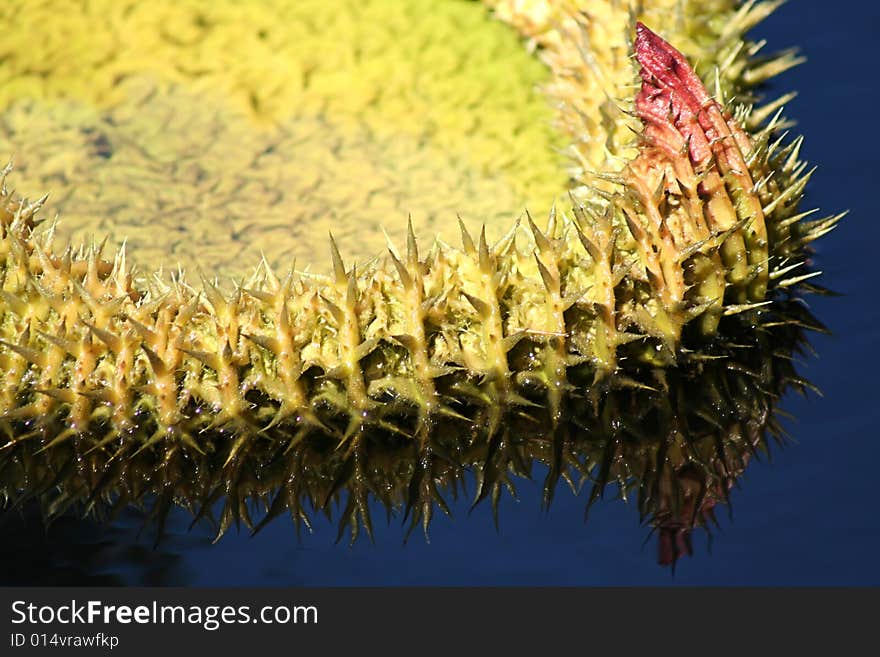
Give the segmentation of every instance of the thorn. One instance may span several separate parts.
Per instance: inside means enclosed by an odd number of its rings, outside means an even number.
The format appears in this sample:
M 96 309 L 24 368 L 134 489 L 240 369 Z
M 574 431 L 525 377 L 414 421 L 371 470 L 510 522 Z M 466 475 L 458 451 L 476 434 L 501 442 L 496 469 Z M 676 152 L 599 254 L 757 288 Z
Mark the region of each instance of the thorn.
M 479 261 L 480 267 L 484 274 L 488 274 L 492 272 L 492 263 L 490 258 L 490 254 L 485 233 L 485 224 L 483 224 L 480 235 L 479 250 Z
M 467 255 L 473 255 L 476 251 L 474 243 L 461 217 L 458 215 L 458 219 L 461 233 L 462 243 L 464 251 Z
M 540 230 L 534 222 L 528 210 L 526 210 L 526 216 L 531 230 L 534 236 L 536 245 L 541 253 L 544 254 L 552 250 L 552 246 L 548 238 Z
M 780 269 L 775 269 L 769 274 L 768 278 L 772 281 L 778 279 L 797 268 L 805 266 L 806 262 L 805 261 L 801 261 L 794 264 L 786 266 Z
M 770 305 L 774 302 L 770 301 L 765 301 L 756 303 L 740 304 L 725 306 L 723 313 L 726 316 L 730 316 Z
M 389 253 L 393 263 L 398 273 L 400 279 L 405 289 L 410 290 L 413 286 L 413 281 L 406 268 L 393 251 L 389 249 Z
M 547 234 L 551 236 L 556 235 L 557 223 L 557 214 L 556 199 L 554 199 L 551 207 L 548 219 L 548 223 Z
M 393 255 L 399 259 L 401 257 L 389 234 L 387 232 L 384 226 L 380 226 L 380 230 L 381 230 L 386 243 L 386 247 Z
M 65 403 L 72 404 L 76 401 L 77 396 L 73 391 L 66 389 L 53 388 L 41 389 L 34 388 L 34 391 L 41 394 L 51 397 Z
M 343 261 L 332 233 L 329 234 L 331 247 L 331 255 L 336 284 L 340 286 L 346 283 L 347 276 Z
M 544 265 L 537 254 L 535 254 L 535 260 L 544 285 L 547 292 L 552 293 L 559 290 L 559 281 Z
M 147 356 L 149 363 L 156 377 L 161 377 L 167 375 L 169 370 L 160 357 L 151 349 L 146 344 L 141 344 L 141 348 Z
M 341 308 L 322 294 L 319 294 L 320 299 L 324 302 L 330 311 L 337 323 L 340 327 L 344 322 L 345 316 Z
M 804 226 L 806 230 L 804 235 L 800 239 L 803 245 L 813 241 L 835 229 L 841 219 L 848 215 L 849 211 L 844 212 L 823 219 L 807 222 Z
M 579 240 L 593 261 L 597 263 L 602 261 L 602 254 L 598 247 L 587 237 L 580 227 L 576 226 L 576 233 Z
M 803 176 L 795 181 L 772 201 L 767 206 L 762 209 L 765 216 L 769 215 L 780 205 L 786 203 L 795 197 L 801 194 L 804 188 L 818 167 L 814 167 Z
M 129 315 L 123 315 L 123 319 L 133 326 L 137 332 L 141 335 L 142 339 L 150 344 L 155 345 L 158 341 L 158 335 L 152 330 Z
M 268 336 L 256 335 L 245 333 L 241 333 L 244 337 L 259 346 L 276 355 L 280 352 L 281 348 L 279 341 L 276 339 Z
M 82 323 L 89 328 L 92 333 L 105 344 L 115 353 L 119 353 L 122 348 L 122 342 L 121 338 L 107 331 L 97 327 L 85 319 L 81 318 Z
M 357 277 L 357 268 L 355 265 L 349 273 L 346 294 L 346 301 L 349 306 L 354 306 L 357 302 L 358 298 Z
M 0 340 L 0 345 L 3 345 L 17 353 L 31 363 L 43 369 L 46 365 L 46 354 L 29 348 L 13 344 L 4 340 Z
M 759 108 L 753 109 L 748 118 L 749 124 L 755 126 L 762 125 L 770 115 L 778 111 L 798 96 L 797 92 L 790 92 L 766 104 Z
M 415 271 L 418 266 L 419 260 L 419 256 L 416 238 L 413 228 L 411 214 L 408 218 L 407 233 L 407 265 Z
M 478 298 L 462 291 L 462 293 L 481 317 L 485 319 L 491 315 L 491 308 L 489 305 Z
M 203 351 L 193 350 L 183 347 L 177 347 L 178 350 L 199 361 L 205 365 L 218 372 L 222 369 L 222 365 L 220 357 L 218 355 Z
M 27 314 L 28 306 L 22 299 L 17 296 L 3 290 L 0 290 L 0 296 L 18 317 L 23 317 Z
M 268 304 L 272 302 L 274 298 L 274 294 L 260 290 L 251 288 L 243 288 L 243 292 L 248 295 L 258 300 Z
M 75 342 L 46 333 L 42 331 L 36 331 L 39 335 L 49 342 L 55 345 L 73 357 L 77 357 L 79 354 L 79 350 L 78 346 Z
M 781 281 L 777 283 L 777 287 L 789 287 L 810 279 L 821 275 L 823 273 L 821 271 L 817 271 L 806 274 Z

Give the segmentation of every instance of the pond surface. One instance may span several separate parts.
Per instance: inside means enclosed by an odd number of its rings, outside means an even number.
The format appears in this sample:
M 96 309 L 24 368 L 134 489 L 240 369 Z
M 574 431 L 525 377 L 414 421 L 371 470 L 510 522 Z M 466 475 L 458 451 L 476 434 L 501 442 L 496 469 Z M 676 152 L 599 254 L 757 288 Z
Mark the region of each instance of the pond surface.
M 336 545 L 336 526 L 318 517 L 313 532 L 298 535 L 293 525 L 279 518 L 254 537 L 233 528 L 215 545 L 207 527 L 188 531 L 189 517 L 183 512 L 171 515 L 166 540 L 155 550 L 149 530 L 139 537 L 140 517 L 132 511 L 109 530 L 66 519 L 44 532 L 37 517 L 3 517 L 0 553 L 0 583 L 239 585 L 771 585 L 880 585 L 880 518 L 872 499 L 880 465 L 876 384 L 880 366 L 877 343 L 880 318 L 876 290 L 877 191 L 876 172 L 878 141 L 874 111 L 880 102 L 874 65 L 866 55 L 866 45 L 874 41 L 880 10 L 874 3 L 852 3 L 834 10 L 819 0 L 801 0 L 784 6 L 756 31 L 774 48 L 798 44 L 810 61 L 774 82 L 773 91 L 799 90 L 787 113 L 798 121 L 797 131 L 806 135 L 805 157 L 820 166 L 809 189 L 806 205 L 831 212 L 849 208 L 851 214 L 836 231 L 819 241 L 815 266 L 826 273 L 821 281 L 843 296 L 810 298 L 813 312 L 834 334 L 811 337 L 819 356 L 808 360 L 801 372 L 824 392 L 824 396 L 787 397 L 781 406 L 797 419 L 784 423 L 794 441 L 786 448 L 772 450 L 772 460 L 753 461 L 732 492 L 732 517 L 721 507 L 711 541 L 703 531 L 694 532 L 694 556 L 679 560 L 674 573 L 658 565 L 655 539 L 639 521 L 635 505 L 609 499 L 597 503 L 584 523 L 585 498 L 560 489 L 549 512 L 541 511 L 541 472 L 518 486 L 519 502 L 502 497 L 499 530 L 495 529 L 489 504 L 472 510 L 466 496 L 451 504 L 454 518 L 437 517 L 430 528 L 430 543 L 417 531 L 405 542 L 399 517 L 386 526 L 377 507 L 375 543 L 362 537 L 350 548 L 345 539 Z

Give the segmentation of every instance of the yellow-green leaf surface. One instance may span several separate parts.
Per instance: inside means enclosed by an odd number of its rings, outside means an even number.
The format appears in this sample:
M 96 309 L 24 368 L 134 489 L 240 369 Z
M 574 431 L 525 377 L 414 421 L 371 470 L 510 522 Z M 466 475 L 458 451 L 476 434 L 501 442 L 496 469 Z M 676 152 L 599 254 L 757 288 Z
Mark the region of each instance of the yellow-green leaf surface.
M 482 3 L 460 0 L 196 0 L 44 2 L 12 0 L 0 6 L 0 157 L 14 156 L 17 171 L 29 189 L 50 191 L 47 213 L 61 212 L 60 237 L 78 242 L 109 235 L 114 247 L 126 240 L 136 262 L 148 269 L 198 266 L 212 274 L 239 274 L 254 269 L 263 253 L 275 267 L 316 265 L 323 270 L 327 231 L 332 230 L 344 252 L 363 260 L 384 250 L 383 230 L 400 239 L 410 214 L 420 234 L 457 237 L 457 213 L 469 221 L 489 223 L 491 234 L 500 235 L 527 206 L 543 214 L 567 188 L 561 139 L 552 131 L 553 110 L 537 87 L 549 78 L 545 66 L 527 52 L 515 31 L 494 18 Z

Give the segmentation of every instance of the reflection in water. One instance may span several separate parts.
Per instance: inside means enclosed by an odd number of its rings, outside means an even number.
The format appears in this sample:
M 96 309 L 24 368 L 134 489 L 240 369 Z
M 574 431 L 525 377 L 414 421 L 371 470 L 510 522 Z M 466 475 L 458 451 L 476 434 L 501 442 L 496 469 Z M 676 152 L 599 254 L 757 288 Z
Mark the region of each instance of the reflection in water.
M 38 504 L 32 502 L 19 509 L 8 509 L 0 514 L 0 586 L 115 586 L 126 585 L 157 586 L 180 585 L 186 582 L 180 551 L 181 544 L 189 541 L 172 537 L 157 549 L 138 538 L 144 521 L 142 514 L 131 508 L 123 510 L 112 524 L 105 524 L 92 517 L 82 518 L 72 513 L 65 514 L 47 523 Z
M 660 564 L 670 564 L 691 551 L 690 532 L 711 525 L 716 505 L 729 503 L 729 492 L 752 459 L 783 439 L 775 404 L 788 389 L 803 391 L 810 385 L 796 374 L 794 359 L 806 348 L 804 329 L 823 330 L 798 298 L 776 301 L 769 311 L 752 311 L 724 319 L 725 342 L 703 345 L 677 368 L 635 370 L 607 391 L 585 386 L 566 398 L 561 418 L 554 422 L 536 389 L 535 404 L 494 416 L 492 407 L 475 398 L 413 438 L 373 428 L 339 450 L 339 434 L 346 430 L 327 417 L 326 430 L 280 439 L 275 434 L 247 441 L 246 451 L 226 464 L 227 454 L 175 450 L 159 461 L 151 452 L 111 454 L 71 440 L 36 453 L 23 441 L 8 443 L 0 453 L 0 486 L 11 501 L 25 505 L 24 520 L 13 510 L 2 515 L 3 549 L 19 563 L 24 553 L 43 564 L 3 578 L 32 583 L 114 583 L 113 563 L 125 563 L 144 584 L 180 582 L 174 555 L 131 544 L 132 504 L 145 505 L 144 520 L 162 535 L 170 510 L 179 505 L 221 534 L 234 524 L 257 530 L 278 516 L 289 515 L 298 527 L 310 527 L 313 515 L 324 513 L 338 522 L 338 539 L 374 533 L 370 510 L 376 500 L 408 522 L 409 532 L 422 526 L 426 532 L 437 509 L 449 513 L 446 500 L 465 492 L 496 509 L 505 488 L 514 495 L 516 482 L 544 469 L 543 500 L 548 507 L 561 483 L 583 494 L 586 509 L 610 492 L 635 501 L 641 518 L 657 535 Z M 58 520 L 44 534 L 37 509 Z M 87 509 L 89 519 L 77 523 L 71 515 Z M 108 531 L 94 521 L 118 518 Z M 465 480 L 476 479 L 476 490 L 466 491 Z

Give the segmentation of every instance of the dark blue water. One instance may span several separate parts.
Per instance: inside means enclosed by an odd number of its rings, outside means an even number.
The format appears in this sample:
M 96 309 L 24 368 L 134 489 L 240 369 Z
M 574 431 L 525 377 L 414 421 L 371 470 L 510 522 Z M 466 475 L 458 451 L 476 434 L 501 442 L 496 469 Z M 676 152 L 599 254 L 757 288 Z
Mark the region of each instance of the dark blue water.
M 186 533 L 188 520 L 183 512 L 172 519 L 169 538 L 155 550 L 149 537 L 136 537 L 136 513 L 111 531 L 66 521 L 45 533 L 32 518 L 5 549 L 16 553 L 21 575 L 35 583 L 66 582 L 219 585 L 507 585 L 704 585 L 849 585 L 880 584 L 880 517 L 873 498 L 880 481 L 880 440 L 877 383 L 880 378 L 880 306 L 876 268 L 880 265 L 880 224 L 876 218 L 880 185 L 876 179 L 878 136 L 876 111 L 880 102 L 872 47 L 880 9 L 875 3 L 798 0 L 783 7 L 755 31 L 774 50 L 797 44 L 810 61 L 771 84 L 769 98 L 795 88 L 800 94 L 786 111 L 807 138 L 803 155 L 819 165 L 803 207 L 819 207 L 826 213 L 849 209 L 851 214 L 836 231 L 819 241 L 815 266 L 825 272 L 822 282 L 843 296 L 810 298 L 812 310 L 834 333 L 811 338 L 819 355 L 804 365 L 803 373 L 823 390 L 824 396 L 788 397 L 781 406 L 798 419 L 785 423 L 796 444 L 773 451 L 772 461 L 752 462 L 733 494 L 733 518 L 722 509 L 711 542 L 704 531 L 694 533 L 695 555 L 678 561 L 675 573 L 657 565 L 655 544 L 633 506 L 610 500 L 599 503 L 584 523 L 585 498 L 560 490 L 549 513 L 540 511 L 541 477 L 518 485 L 520 500 L 502 500 L 500 529 L 496 531 L 488 504 L 470 512 L 467 498 L 452 505 L 454 519 L 436 518 L 428 542 L 417 531 L 404 546 L 400 519 L 377 523 L 375 543 L 335 544 L 336 526 L 318 517 L 314 532 L 297 535 L 293 525 L 280 518 L 255 537 L 232 530 L 216 545 L 202 526 Z

